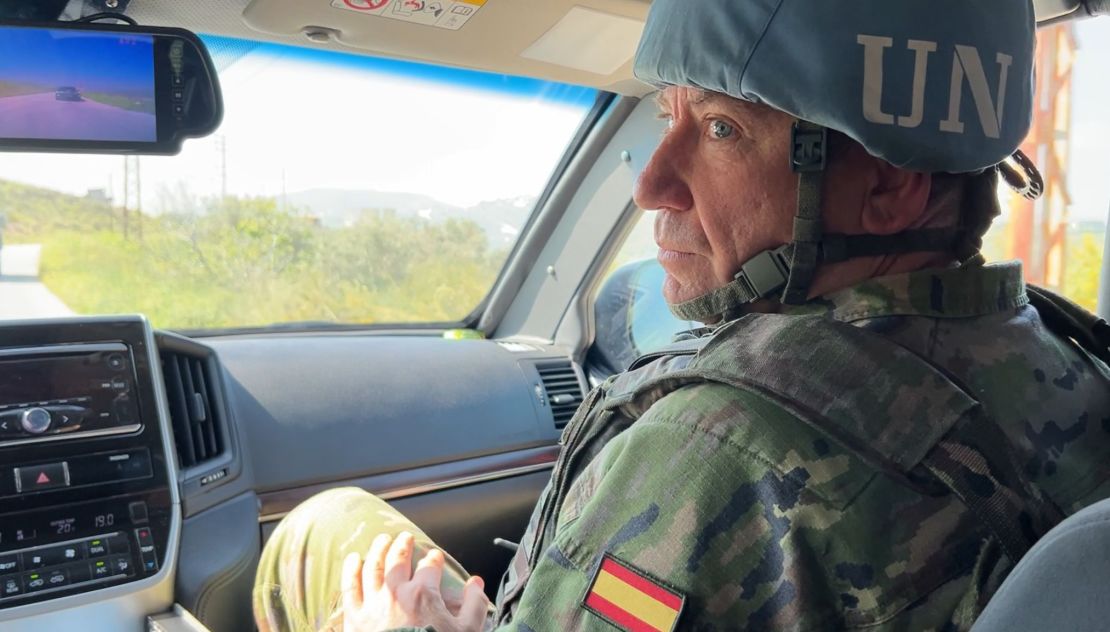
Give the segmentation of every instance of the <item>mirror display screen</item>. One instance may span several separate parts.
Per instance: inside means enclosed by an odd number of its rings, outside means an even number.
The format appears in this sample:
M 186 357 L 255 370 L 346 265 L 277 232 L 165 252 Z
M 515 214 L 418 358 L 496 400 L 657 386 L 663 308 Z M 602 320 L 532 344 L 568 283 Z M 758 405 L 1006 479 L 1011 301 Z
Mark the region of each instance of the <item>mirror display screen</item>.
M 154 37 L 146 34 L 95 32 L 2 25 L 0 29 L 0 138 L 18 139 L 153 142 L 157 140 L 155 100 Z

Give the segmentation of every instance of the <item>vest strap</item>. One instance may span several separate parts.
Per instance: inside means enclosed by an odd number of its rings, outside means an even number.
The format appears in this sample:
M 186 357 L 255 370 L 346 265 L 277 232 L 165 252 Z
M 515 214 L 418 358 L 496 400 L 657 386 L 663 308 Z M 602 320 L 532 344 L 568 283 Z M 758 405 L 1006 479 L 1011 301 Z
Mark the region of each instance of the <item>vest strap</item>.
M 1084 349 L 1105 363 L 1110 364 L 1110 324 L 1105 320 L 1093 314 L 1067 298 L 1039 286 L 1027 285 L 1026 290 L 1031 302 L 1049 329 L 1058 335 L 1075 340 Z
M 981 413 L 972 416 L 928 453 L 922 461 L 923 466 L 967 507 L 995 538 L 1007 556 L 1015 565 L 1040 538 L 1063 519 L 1063 513 L 1043 492 L 1024 475 L 1012 449 L 1001 430 L 993 420 Z

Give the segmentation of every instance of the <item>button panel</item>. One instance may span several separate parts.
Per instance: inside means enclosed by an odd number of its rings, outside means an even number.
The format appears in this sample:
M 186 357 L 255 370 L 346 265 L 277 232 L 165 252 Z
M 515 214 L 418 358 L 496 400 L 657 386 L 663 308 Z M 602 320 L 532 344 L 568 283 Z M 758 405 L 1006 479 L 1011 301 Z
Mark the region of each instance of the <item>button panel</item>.
M 63 462 L 13 468 L 17 493 L 29 493 L 69 486 L 70 480 L 68 464 Z
M 116 532 L 90 538 L 42 546 L 0 554 L 0 602 L 42 592 L 135 576 L 129 539 L 125 533 Z M 140 531 L 146 531 L 147 544 L 139 548 L 146 567 L 146 553 L 141 552 L 149 548 L 149 555 L 153 556 L 155 548 L 148 528 L 135 529 L 137 537 Z M 154 569 L 158 561 L 154 556 Z
M 143 527 L 135 530 L 135 532 L 139 546 L 140 558 L 145 572 L 153 572 L 158 570 L 156 552 L 152 534 L 149 527 Z
M 59 489 L 102 485 L 150 478 L 155 476 L 150 451 L 146 448 L 73 456 L 62 462 L 11 466 L 0 466 L 0 497 L 28 494 Z

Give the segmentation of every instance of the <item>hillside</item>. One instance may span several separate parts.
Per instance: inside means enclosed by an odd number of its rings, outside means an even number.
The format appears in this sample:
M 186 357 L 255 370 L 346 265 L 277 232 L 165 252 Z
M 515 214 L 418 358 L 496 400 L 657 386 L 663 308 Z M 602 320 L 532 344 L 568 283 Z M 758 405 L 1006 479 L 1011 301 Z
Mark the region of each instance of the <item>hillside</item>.
M 425 195 L 399 192 L 385 192 L 369 190 L 313 189 L 289 194 L 285 198 L 287 204 L 320 219 L 324 226 L 332 228 L 348 227 L 357 223 L 362 216 L 368 213 L 375 215 L 390 213 L 402 218 L 418 217 L 438 224 L 454 218 L 467 220 L 481 227 L 491 247 L 508 247 L 513 244 L 532 210 L 535 200 L 531 198 L 515 198 L 487 201 L 465 208 L 441 202 Z
M 6 219 L 5 242 L 14 243 L 39 240 L 46 234 L 61 230 L 93 230 L 110 229 L 113 219 L 111 209 L 101 200 L 72 195 L 52 190 L 0 179 L 0 214 Z

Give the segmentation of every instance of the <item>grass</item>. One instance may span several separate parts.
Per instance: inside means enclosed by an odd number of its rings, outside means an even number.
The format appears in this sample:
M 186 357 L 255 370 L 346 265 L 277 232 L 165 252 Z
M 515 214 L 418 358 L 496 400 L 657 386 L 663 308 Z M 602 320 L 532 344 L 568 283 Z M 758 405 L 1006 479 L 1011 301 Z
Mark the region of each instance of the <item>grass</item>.
M 40 85 L 12 82 L 0 80 L 0 98 L 8 97 L 21 96 L 39 93 L 50 92 L 54 89 Z
M 140 246 L 113 233 L 105 232 L 86 233 L 58 232 L 44 239 L 40 265 L 40 275 L 43 283 L 74 311 L 83 314 L 144 313 L 154 322 L 184 327 L 203 326 L 213 319 L 222 320 L 220 300 L 231 299 L 217 287 L 196 288 L 170 282 L 157 267 L 150 265 Z
M 134 97 L 110 93 L 100 92 L 86 92 L 81 95 L 84 99 L 127 110 L 137 112 L 153 115 L 155 114 L 155 104 L 154 99 L 150 98 Z
M 493 280 L 493 271 L 472 262 L 427 261 L 396 286 L 374 290 L 321 264 L 305 265 L 282 273 L 253 269 L 256 257 L 229 262 L 232 269 L 209 273 L 194 267 L 193 255 L 178 237 L 149 230 L 145 241 L 125 240 L 116 232 L 64 230 L 41 236 L 40 280 L 68 306 L 80 314 L 144 313 L 159 328 L 190 329 L 260 326 L 283 322 L 322 321 L 353 323 L 447 322 L 461 318 L 480 300 Z

